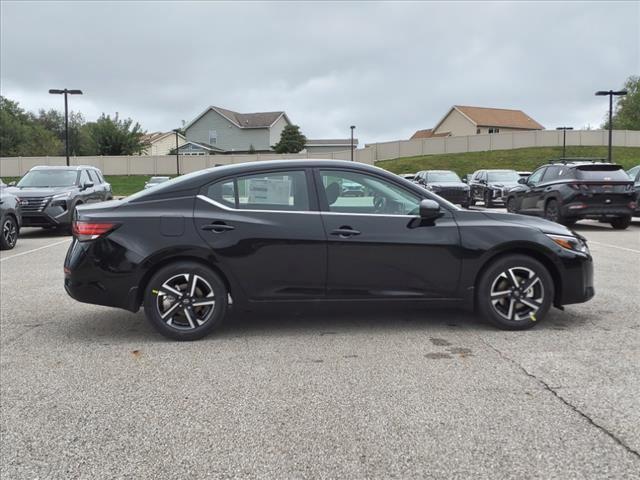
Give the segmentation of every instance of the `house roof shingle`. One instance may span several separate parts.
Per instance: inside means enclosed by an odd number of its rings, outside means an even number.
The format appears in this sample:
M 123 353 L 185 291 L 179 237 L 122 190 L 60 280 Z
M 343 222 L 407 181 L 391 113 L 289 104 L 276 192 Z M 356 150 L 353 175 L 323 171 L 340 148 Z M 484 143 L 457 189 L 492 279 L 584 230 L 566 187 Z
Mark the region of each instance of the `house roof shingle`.
M 434 129 L 422 129 L 424 130 L 419 130 L 414 133 L 411 137 L 410 139 L 420 139 L 436 137 L 445 137 L 450 135 L 450 132 L 446 132 L 434 133 Z
M 269 128 L 283 115 L 288 123 L 290 123 L 285 111 L 245 113 L 241 113 L 214 106 L 210 106 L 193 120 L 185 126 L 185 130 L 190 127 L 209 111 L 213 110 L 224 117 L 239 128 Z
M 528 129 L 533 130 L 543 130 L 544 127 L 521 110 L 517 110 L 493 108 L 466 106 L 456 105 L 453 107 L 458 110 L 469 118 L 478 126 L 490 126 L 510 128 Z

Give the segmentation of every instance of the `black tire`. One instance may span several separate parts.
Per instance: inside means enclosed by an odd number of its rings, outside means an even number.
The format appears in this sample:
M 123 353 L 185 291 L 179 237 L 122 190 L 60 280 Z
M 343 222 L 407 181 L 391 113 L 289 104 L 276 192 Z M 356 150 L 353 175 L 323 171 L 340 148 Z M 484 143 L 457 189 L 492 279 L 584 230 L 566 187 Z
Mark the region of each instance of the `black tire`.
M 623 230 L 628 228 L 631 223 L 632 219 L 630 215 L 625 217 L 620 217 L 613 219 L 610 223 L 613 228 L 617 230 Z
M 516 202 L 514 197 L 510 197 L 507 199 L 506 206 L 507 212 L 512 213 L 516 213 L 516 206 L 515 208 Z
M 177 261 L 158 270 L 146 285 L 144 293 L 144 309 L 146 317 L 154 328 L 167 338 L 182 341 L 191 341 L 203 338 L 222 324 L 227 311 L 228 291 L 225 284 L 217 274 L 202 264 L 191 261 Z M 196 284 L 192 290 L 192 282 L 195 278 Z
M 17 224 L 16 220 L 12 215 L 8 214 L 7 216 L 2 219 L 1 229 L 0 234 L 0 249 L 5 250 L 9 250 L 14 248 L 16 244 L 19 233 L 19 228 Z
M 490 192 L 487 189 L 484 194 L 484 201 L 485 207 L 489 208 L 493 207 L 493 201 L 492 201 Z
M 472 194 L 470 192 L 467 207 L 475 206 L 476 202 Z
M 470 205 L 468 201 L 466 202 L 464 202 L 460 204 L 462 208 L 467 209 L 468 209 Z
M 553 199 L 548 200 L 545 206 L 544 215 L 545 219 L 558 223 L 563 223 L 563 218 L 560 212 L 560 209 L 557 201 Z
M 554 284 L 551 276 L 545 267 L 535 259 L 526 255 L 516 254 L 510 254 L 496 258 L 482 274 L 477 284 L 476 299 L 476 308 L 483 317 L 494 325 L 501 329 L 510 330 L 524 330 L 532 327 L 544 319 L 553 302 L 554 294 Z M 518 283 L 517 289 L 511 277 L 512 271 Z M 528 290 L 527 282 L 534 282 Z M 518 300 L 526 300 L 528 304 L 522 303 Z

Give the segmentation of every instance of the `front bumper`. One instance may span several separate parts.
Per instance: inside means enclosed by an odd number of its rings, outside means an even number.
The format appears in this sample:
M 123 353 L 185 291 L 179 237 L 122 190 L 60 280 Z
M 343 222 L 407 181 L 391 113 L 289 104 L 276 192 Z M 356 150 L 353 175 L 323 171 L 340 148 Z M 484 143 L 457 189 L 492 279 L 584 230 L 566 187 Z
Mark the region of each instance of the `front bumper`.
M 68 201 L 60 201 L 54 202 L 47 200 L 45 204 L 36 208 L 22 208 L 22 218 L 23 226 L 30 227 L 57 227 L 70 225 L 72 220 L 72 211 Z
M 562 270 L 560 292 L 557 292 L 555 305 L 560 306 L 569 304 L 582 303 L 588 301 L 595 295 L 594 283 L 593 262 L 591 256 L 577 256 L 571 259 L 567 258 L 563 260 L 563 266 Z

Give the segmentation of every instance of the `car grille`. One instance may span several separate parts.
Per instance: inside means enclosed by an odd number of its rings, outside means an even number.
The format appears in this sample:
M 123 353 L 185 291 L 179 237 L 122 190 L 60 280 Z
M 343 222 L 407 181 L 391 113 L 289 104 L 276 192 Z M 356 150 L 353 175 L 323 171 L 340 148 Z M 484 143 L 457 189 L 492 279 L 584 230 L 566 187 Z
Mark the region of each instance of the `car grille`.
M 440 196 L 454 203 L 459 202 L 465 201 L 468 197 L 468 191 L 464 189 L 450 188 L 443 188 L 445 189 L 440 189 L 434 192 Z
M 21 209 L 22 213 L 38 213 L 43 211 L 48 203 L 52 197 L 21 197 Z

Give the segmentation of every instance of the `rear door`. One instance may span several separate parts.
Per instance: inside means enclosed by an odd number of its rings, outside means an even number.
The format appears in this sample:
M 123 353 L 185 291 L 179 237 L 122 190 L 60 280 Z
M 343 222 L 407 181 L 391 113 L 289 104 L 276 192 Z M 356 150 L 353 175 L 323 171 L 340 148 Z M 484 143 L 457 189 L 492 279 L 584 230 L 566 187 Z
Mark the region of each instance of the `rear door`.
M 634 200 L 633 186 L 633 182 L 619 165 L 611 164 L 601 164 L 596 163 L 590 164 L 580 165 L 574 168 L 575 187 L 579 194 L 576 198 L 588 207 L 593 207 L 609 209 L 623 209 L 629 206 L 629 203 Z
M 221 179 L 203 188 L 197 198 L 194 211 L 195 225 L 200 235 L 212 250 L 211 262 L 219 264 L 220 268 L 234 277 L 250 300 L 281 300 L 325 297 L 325 291 L 327 258 L 325 233 L 310 179 L 311 174 L 303 169 L 293 170 L 267 170 L 261 173 Z
M 461 262 L 458 228 L 451 212 L 443 209 L 443 216 L 434 222 L 426 223 L 418 217 L 418 206 L 422 197 L 383 177 L 348 169 L 318 169 L 316 173 L 316 183 L 319 194 L 323 220 L 327 234 L 328 252 L 327 295 L 331 298 L 349 299 L 370 298 L 451 298 L 456 295 Z M 344 181 L 361 184 L 365 192 L 363 197 L 348 197 L 343 195 L 341 186 Z

